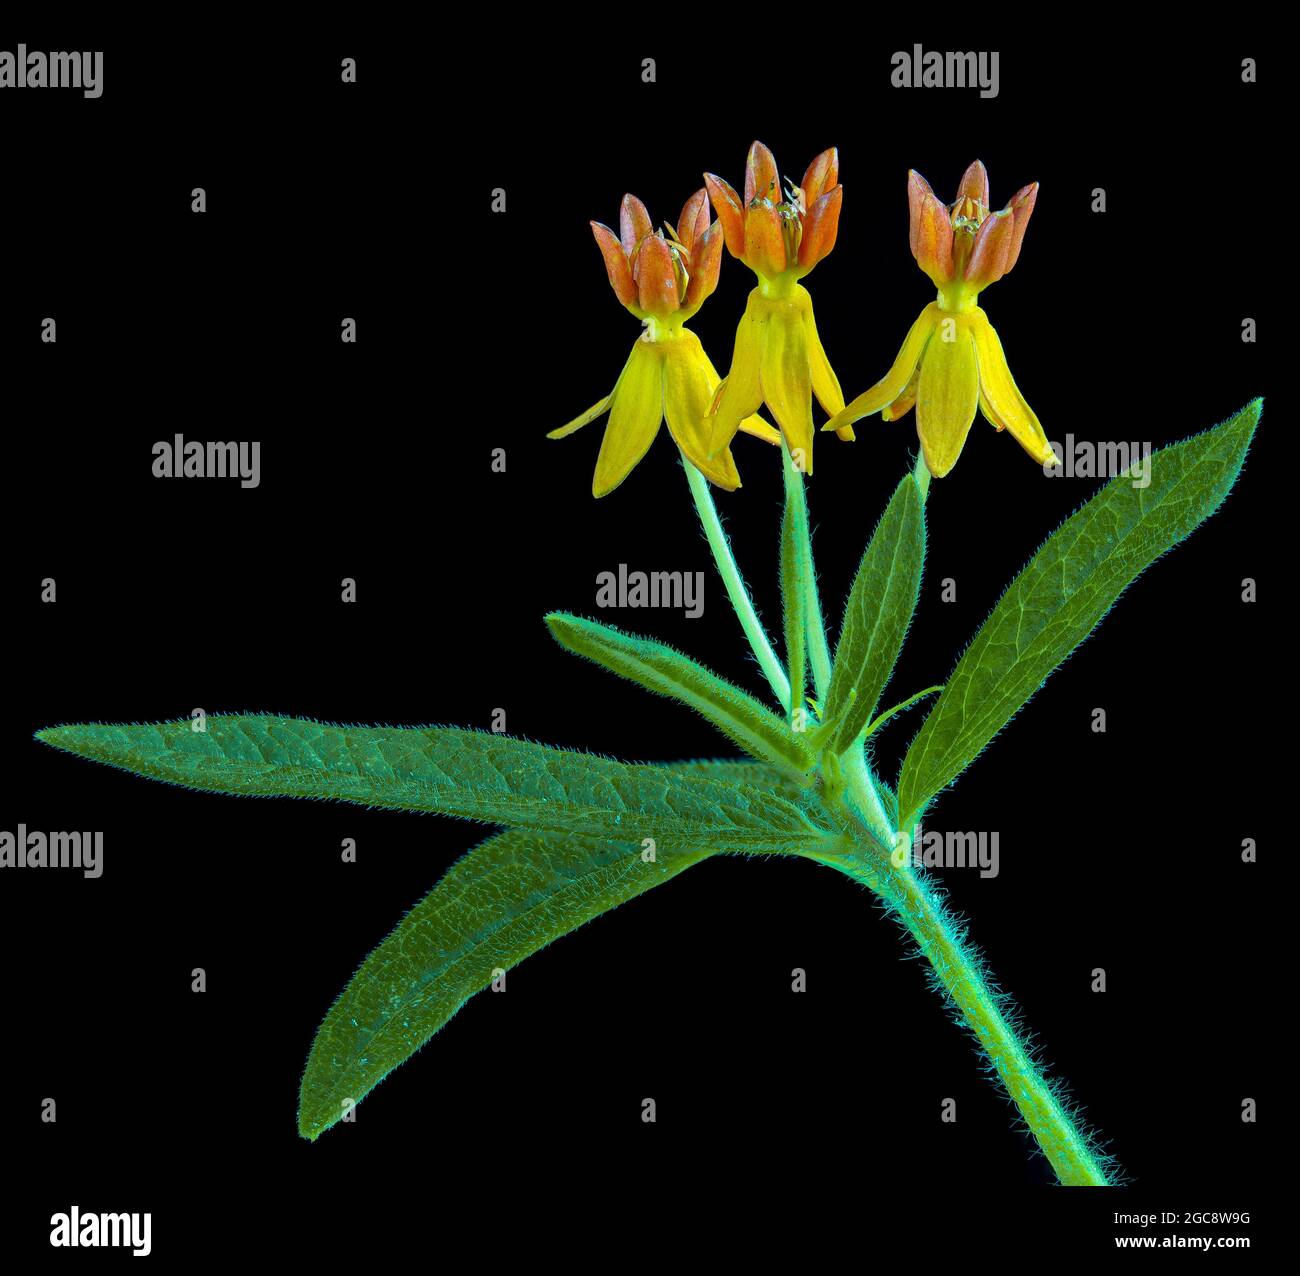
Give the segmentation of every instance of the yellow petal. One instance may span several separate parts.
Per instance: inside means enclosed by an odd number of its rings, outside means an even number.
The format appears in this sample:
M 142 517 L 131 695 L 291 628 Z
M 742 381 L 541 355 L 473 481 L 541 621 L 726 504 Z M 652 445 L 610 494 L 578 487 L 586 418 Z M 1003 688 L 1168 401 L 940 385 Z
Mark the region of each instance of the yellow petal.
M 616 488 L 646 453 L 657 432 L 663 416 L 663 363 L 659 344 L 637 340 L 611 397 L 610 414 L 598 456 L 593 486 L 593 496 L 604 496 Z
M 1056 456 L 1036 416 L 1018 389 L 1009 369 L 999 337 L 982 308 L 976 307 L 970 313 L 970 326 L 977 356 L 980 393 L 985 405 L 985 414 L 1000 429 L 1006 428 L 1026 452 L 1041 464 L 1055 464 Z
M 805 318 L 808 350 L 813 392 L 825 412 L 832 417 L 844 409 L 845 403 L 840 383 L 832 367 L 820 340 L 812 308 L 810 303 Z
M 716 393 L 710 424 L 709 451 L 716 452 L 729 445 L 744 419 L 753 415 L 763 402 L 760 375 L 760 360 L 764 321 L 755 312 L 755 303 L 758 293 L 754 290 L 737 329 L 730 370 Z
M 813 392 L 823 409 L 832 417 L 842 411 L 845 405 L 841 386 L 820 340 L 810 302 L 806 316 L 809 356 Z M 843 441 L 855 441 L 855 433 L 851 425 L 845 424 L 837 428 L 836 434 Z
M 797 466 L 809 475 L 813 472 L 812 455 L 813 429 L 811 406 L 811 375 L 806 324 L 806 308 L 796 299 L 772 307 L 764 329 L 761 358 L 761 380 L 763 397 L 781 429 Z
M 680 337 L 663 343 L 663 395 L 664 413 L 670 432 L 687 459 L 714 483 L 728 490 L 734 490 L 741 485 L 730 449 L 723 449 L 710 459 L 707 446 L 709 430 L 707 413 L 719 380 L 697 337 L 687 329 L 682 329 Z
M 941 314 L 937 302 L 932 302 L 922 312 L 911 328 L 893 365 L 880 381 L 849 403 L 824 426 L 824 430 L 839 429 L 888 406 L 904 393 L 919 363 Z
M 980 381 L 974 341 L 965 315 L 943 315 L 925 350 L 917 390 L 917 426 L 927 466 L 933 476 L 942 477 L 951 470 L 960 455 L 977 408 Z
M 760 415 L 754 414 L 741 421 L 739 430 L 773 445 L 779 445 L 781 441 L 780 432 L 772 426 Z M 711 361 L 701 345 L 700 352 L 711 379 L 711 392 L 715 397 L 720 378 Z M 705 440 L 707 443 L 710 430 L 706 430 Z M 683 333 L 689 333 L 688 329 L 683 329 Z
M 908 384 L 899 397 L 881 411 L 881 419 L 887 422 L 896 420 L 907 414 L 914 406 L 916 401 L 920 370 L 919 364 Z
M 995 411 L 989 403 L 982 384 L 981 385 L 979 399 L 979 407 L 986 420 L 1000 432 L 1004 431 L 1006 427 L 1005 421 L 999 418 Z
M 608 395 L 583 413 L 565 425 L 547 433 L 546 437 L 550 439 L 557 439 L 567 437 L 603 414 L 608 408 L 612 395 Z
M 780 432 L 769 424 L 759 415 L 752 415 L 741 422 L 740 430 L 773 445 L 779 445 L 781 441 Z

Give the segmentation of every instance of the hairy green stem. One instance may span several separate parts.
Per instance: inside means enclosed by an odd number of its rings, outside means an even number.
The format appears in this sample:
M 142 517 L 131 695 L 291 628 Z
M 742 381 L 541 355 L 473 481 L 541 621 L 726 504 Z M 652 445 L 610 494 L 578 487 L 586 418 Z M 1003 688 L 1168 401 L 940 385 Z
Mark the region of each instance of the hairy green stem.
M 808 657 L 811 666 L 816 694 L 819 700 L 823 700 L 830 682 L 832 663 L 820 605 L 802 472 L 796 467 L 783 436 L 782 443 L 785 494 L 788 505 L 792 505 L 801 512 L 800 552 L 803 560 L 803 576 L 806 582 L 804 602 Z
M 787 713 L 791 712 L 791 692 L 788 678 L 760 622 L 733 555 L 711 494 L 708 480 L 683 456 L 682 461 L 701 521 L 716 564 L 734 609 L 756 658 L 776 698 Z
M 1111 1184 L 1089 1141 L 1063 1107 L 1001 1007 L 1004 1000 L 991 990 L 978 958 L 974 956 L 925 881 L 905 867 L 889 873 L 883 881 L 883 895 L 902 918 L 968 1026 L 972 1029 L 1007 1091 L 1064 1186 L 1107 1186 Z
M 914 468 L 914 477 L 918 486 L 921 503 L 924 505 L 927 497 L 930 484 L 931 475 L 925 460 L 923 451 L 918 450 Z
M 863 744 L 865 732 L 842 758 L 843 774 L 847 789 L 860 816 L 871 833 L 886 851 L 891 851 L 896 843 L 897 835 L 881 801 L 866 760 Z
M 807 508 L 799 498 L 803 491 L 793 492 L 787 479 L 785 505 L 783 510 L 779 559 L 786 659 L 791 689 L 790 722 L 796 731 L 806 730 L 804 710 L 808 643 L 807 614 L 808 590 L 806 577 L 809 565 L 807 519 Z
M 933 969 L 939 984 L 975 1035 L 1003 1085 L 1063 1186 L 1108 1186 L 1112 1183 L 1088 1138 L 1061 1103 L 1006 1013 L 1007 998 L 992 989 L 980 958 L 965 941 L 963 927 L 947 911 L 925 878 L 914 873 L 910 861 L 911 838 L 892 833 L 860 742 L 841 758 L 844 786 L 862 823 L 860 851 L 847 859 L 832 856 L 824 861 L 869 886 L 901 919 Z

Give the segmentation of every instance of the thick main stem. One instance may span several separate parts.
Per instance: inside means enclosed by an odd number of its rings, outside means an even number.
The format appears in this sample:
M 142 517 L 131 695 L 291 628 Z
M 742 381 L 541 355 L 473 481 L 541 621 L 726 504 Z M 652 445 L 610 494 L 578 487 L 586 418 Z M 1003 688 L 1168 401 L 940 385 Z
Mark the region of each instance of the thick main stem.
M 848 791 L 860 816 L 885 852 L 892 852 L 898 837 L 885 810 L 866 761 L 862 737 L 855 744 L 842 758 L 843 773 Z
M 847 862 L 839 855 L 824 860 L 870 886 L 902 919 L 967 1025 L 971 1028 L 1005 1088 L 1064 1186 L 1107 1186 L 1111 1183 L 1084 1135 L 1064 1109 L 1003 1010 L 1001 1000 L 990 987 L 977 956 L 967 946 L 924 879 L 914 874 L 908 861 L 897 864 L 899 837 L 885 808 L 865 756 L 861 737 L 843 757 L 841 778 L 836 780 L 868 838 L 864 851 Z M 752 648 L 778 700 L 791 712 L 791 685 L 762 628 L 733 557 L 704 476 L 683 457 L 693 496 L 722 579 Z M 815 669 L 820 655 L 827 666 L 822 675 L 829 678 L 829 657 L 814 583 L 808 636 Z M 787 500 L 802 502 L 802 479 L 783 446 Z M 923 502 L 928 492 L 930 474 L 922 456 L 918 454 L 915 475 Z M 810 581 L 815 581 L 804 507 L 803 546 Z
M 845 790 L 869 840 L 859 841 L 862 851 L 848 863 L 827 860 L 872 888 L 899 915 L 979 1043 L 1062 1184 L 1069 1186 L 1107 1186 L 1111 1183 L 1086 1138 L 1063 1107 L 1004 1012 L 1004 1000 L 990 988 L 977 955 L 971 950 L 924 878 L 911 871 L 910 842 L 893 832 L 860 743 L 842 758 Z
M 954 930 L 926 883 L 905 867 L 882 876 L 881 892 L 902 918 L 966 1022 L 974 1032 L 1007 1091 L 1064 1186 L 1109 1186 L 1109 1179 L 1086 1139 L 1062 1106 L 999 1005 L 999 998 L 992 992 L 976 958 Z
M 684 456 L 682 461 L 702 524 L 719 572 L 731 602 L 755 656 L 777 699 L 787 712 L 791 711 L 791 692 L 788 678 L 763 629 L 732 553 L 709 489 L 709 481 Z

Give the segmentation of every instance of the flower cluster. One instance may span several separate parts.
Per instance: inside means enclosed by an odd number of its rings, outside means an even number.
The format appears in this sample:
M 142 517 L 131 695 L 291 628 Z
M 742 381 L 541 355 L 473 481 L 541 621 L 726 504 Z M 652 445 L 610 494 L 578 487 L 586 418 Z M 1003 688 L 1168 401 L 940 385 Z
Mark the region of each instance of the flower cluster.
M 976 300 L 982 290 L 1009 272 L 1017 261 L 1038 191 L 1036 183 L 1021 189 L 1003 209 L 990 211 L 987 173 L 978 160 L 967 169 L 952 205 L 941 204 L 920 174 L 909 173 L 910 248 L 939 293 L 915 321 L 893 366 L 878 383 L 848 404 L 818 334 L 810 295 L 800 282 L 835 246 L 843 197 L 837 149 L 826 149 L 811 162 L 798 185 L 782 182 L 772 151 L 756 141 L 748 154 L 742 195 L 714 173 L 686 203 L 676 225 L 656 230 L 643 202 L 628 194 L 621 204 L 618 233 L 598 222 L 590 223 L 615 296 L 644 327 L 612 392 L 548 438 L 564 437 L 608 412 L 592 490 L 599 497 L 616 488 L 644 456 L 664 421 L 683 456 L 713 483 L 731 491 L 741 485 L 730 444 L 741 430 L 773 444 L 784 440 L 798 469 L 812 473 L 813 397 L 831 418 L 822 428 L 852 441 L 854 422 L 873 412 L 893 421 L 914 407 L 926 467 L 936 478 L 948 474 L 960 456 L 977 407 L 999 431 L 1006 430 L 1041 464 L 1056 460 L 1037 418 L 1015 385 L 996 332 Z M 736 333 L 730 369 L 721 381 L 697 337 L 684 326 L 717 287 L 723 245 L 758 277 Z M 765 406 L 780 433 L 757 414 Z

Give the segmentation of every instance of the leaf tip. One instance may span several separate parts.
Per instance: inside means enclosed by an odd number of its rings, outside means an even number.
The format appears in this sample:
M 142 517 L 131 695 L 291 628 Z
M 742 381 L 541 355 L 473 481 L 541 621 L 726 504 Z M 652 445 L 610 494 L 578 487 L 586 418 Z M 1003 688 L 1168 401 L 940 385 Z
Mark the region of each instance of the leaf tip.
M 315 1122 L 309 1120 L 300 1113 L 298 1123 L 298 1133 L 302 1138 L 311 1143 L 316 1142 L 326 1127 L 322 1126 Z
M 570 613 L 559 611 L 554 611 L 544 614 L 544 621 L 552 636 L 564 647 L 569 650 L 573 649 L 572 637 L 582 624 L 581 619 Z
M 66 751 L 77 752 L 72 743 L 72 733 L 77 729 L 73 726 L 65 725 L 41 728 L 32 734 L 34 739 L 48 746 Z

